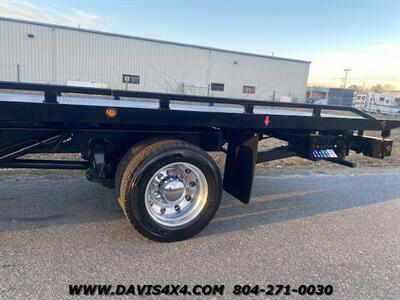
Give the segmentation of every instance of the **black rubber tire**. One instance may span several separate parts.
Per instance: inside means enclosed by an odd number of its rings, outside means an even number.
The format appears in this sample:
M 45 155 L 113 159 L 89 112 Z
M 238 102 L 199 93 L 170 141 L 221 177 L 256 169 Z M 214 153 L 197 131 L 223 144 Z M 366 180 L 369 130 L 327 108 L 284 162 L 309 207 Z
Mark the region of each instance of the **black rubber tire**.
M 143 141 L 129 149 L 123 157 L 120 162 L 117 169 L 115 182 L 118 195 L 118 201 L 123 210 L 125 215 L 129 221 L 138 232 L 149 239 L 161 242 L 171 242 L 183 240 L 191 237 L 199 232 L 208 225 L 218 209 L 220 203 L 222 192 L 222 179 L 219 169 L 211 157 L 202 149 L 192 144 L 178 139 L 158 138 Z M 145 206 L 145 192 L 147 184 L 156 171 L 164 166 L 171 163 L 180 161 L 190 163 L 198 167 L 204 174 L 206 178 L 208 186 L 208 197 L 204 207 L 197 217 L 190 222 L 182 226 L 173 228 L 164 226 L 154 221 L 149 215 Z

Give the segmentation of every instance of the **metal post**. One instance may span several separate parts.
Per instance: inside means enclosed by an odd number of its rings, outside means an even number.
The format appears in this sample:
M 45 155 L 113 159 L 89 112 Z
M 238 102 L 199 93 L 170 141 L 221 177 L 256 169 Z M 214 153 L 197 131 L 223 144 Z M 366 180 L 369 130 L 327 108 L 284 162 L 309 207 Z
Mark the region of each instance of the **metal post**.
M 17 64 L 17 82 L 20 82 L 20 66 L 21 65 Z
M 208 84 L 207 87 L 207 97 L 211 96 L 210 95 L 210 84 Z M 208 105 L 210 106 L 214 106 L 214 103 L 210 101 L 209 103 L 208 101 Z

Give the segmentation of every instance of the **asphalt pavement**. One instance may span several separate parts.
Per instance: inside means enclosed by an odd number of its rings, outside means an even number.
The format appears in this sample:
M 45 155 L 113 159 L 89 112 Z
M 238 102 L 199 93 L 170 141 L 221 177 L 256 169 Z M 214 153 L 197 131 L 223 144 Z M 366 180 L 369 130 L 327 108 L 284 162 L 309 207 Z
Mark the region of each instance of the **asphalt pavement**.
M 352 171 L 343 168 L 328 173 L 324 171 L 302 172 L 284 170 L 256 177 L 252 202 L 246 206 L 226 194 L 216 217 L 204 231 L 190 240 L 168 244 L 152 242 L 139 236 L 125 220 L 111 190 L 87 181 L 81 172 L 58 172 L 32 171 L 26 172 L 0 171 L 0 299 L 55 299 L 68 298 L 68 284 L 222 284 L 226 285 L 226 298 L 233 298 L 231 291 L 235 284 L 261 285 L 280 284 L 295 286 L 303 284 L 330 284 L 335 288 L 331 299 L 400 299 L 400 169 L 372 169 Z

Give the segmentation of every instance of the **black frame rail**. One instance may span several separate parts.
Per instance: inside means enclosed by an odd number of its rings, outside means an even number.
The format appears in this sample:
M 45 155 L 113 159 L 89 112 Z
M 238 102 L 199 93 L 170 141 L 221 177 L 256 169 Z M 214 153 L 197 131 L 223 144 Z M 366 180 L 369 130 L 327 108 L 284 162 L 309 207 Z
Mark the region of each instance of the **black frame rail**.
M 16 82 L 0 81 L 0 89 L 10 90 L 31 91 L 44 92 L 44 103 L 58 103 L 57 98 L 64 93 L 69 94 L 76 94 L 95 95 L 112 97 L 116 100 L 120 100 L 122 97 L 127 98 L 131 98 L 154 99 L 159 101 L 159 108 L 166 110 L 170 109 L 170 101 L 199 103 L 237 105 L 244 107 L 244 113 L 253 114 L 255 106 L 289 108 L 308 109 L 312 110 L 312 116 L 320 118 L 322 110 L 330 110 L 348 112 L 355 114 L 366 119 L 377 119 L 367 113 L 353 107 L 310 104 L 272 101 L 244 99 L 200 96 L 164 93 L 120 90 L 97 88 L 60 85 L 43 84 Z

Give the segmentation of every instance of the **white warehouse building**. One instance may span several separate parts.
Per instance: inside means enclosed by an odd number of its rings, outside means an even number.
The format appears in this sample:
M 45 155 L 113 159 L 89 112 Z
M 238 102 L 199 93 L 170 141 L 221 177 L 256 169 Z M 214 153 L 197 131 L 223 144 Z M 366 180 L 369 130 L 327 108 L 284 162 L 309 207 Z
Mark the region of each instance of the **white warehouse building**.
M 156 40 L 55 25 L 4 18 L 0 18 L 0 80 L 69 85 L 77 85 L 145 91 L 200 95 L 267 100 L 298 101 L 305 98 L 310 62 L 306 61 L 232 51 Z

